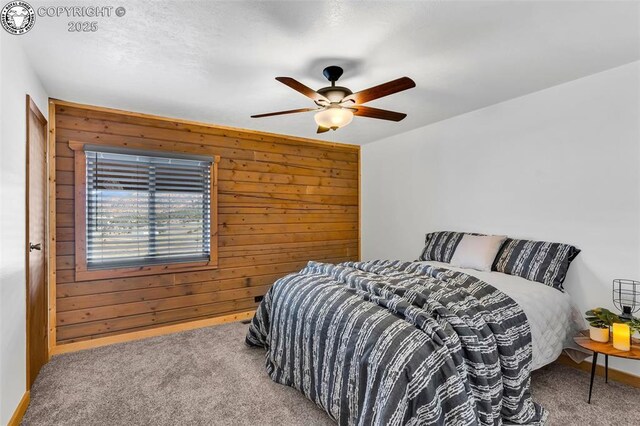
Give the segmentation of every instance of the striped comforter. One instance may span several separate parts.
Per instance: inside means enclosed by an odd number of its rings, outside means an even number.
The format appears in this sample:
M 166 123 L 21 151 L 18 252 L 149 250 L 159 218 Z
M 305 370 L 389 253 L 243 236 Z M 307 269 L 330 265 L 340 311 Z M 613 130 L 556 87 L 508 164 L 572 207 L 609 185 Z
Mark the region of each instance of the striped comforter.
M 250 326 L 246 340 L 249 345 L 267 348 L 266 362 L 268 374 L 276 382 L 296 388 L 322 408 L 341 425 L 416 425 L 429 424 L 450 425 L 543 424 L 548 413 L 532 401 L 529 389 L 532 354 L 530 329 L 525 314 L 517 304 L 505 294 L 472 276 L 450 270 L 417 263 L 394 261 L 372 261 L 368 262 L 349 262 L 338 265 L 311 262 L 301 271 L 278 280 L 262 301 Z

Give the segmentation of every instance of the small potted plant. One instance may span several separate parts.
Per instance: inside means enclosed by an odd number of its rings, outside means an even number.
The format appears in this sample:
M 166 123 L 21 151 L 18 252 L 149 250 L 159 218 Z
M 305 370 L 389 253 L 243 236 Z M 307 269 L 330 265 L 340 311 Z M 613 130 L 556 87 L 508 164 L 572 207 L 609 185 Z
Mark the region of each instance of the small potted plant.
M 632 334 L 635 332 L 640 334 L 640 318 L 638 318 L 632 317 L 630 321 L 628 322 L 630 326 Z
M 590 325 L 590 337 L 592 340 L 605 343 L 609 341 L 609 332 L 611 325 L 615 322 L 620 322 L 619 316 L 604 308 L 595 308 L 586 312 L 586 319 Z

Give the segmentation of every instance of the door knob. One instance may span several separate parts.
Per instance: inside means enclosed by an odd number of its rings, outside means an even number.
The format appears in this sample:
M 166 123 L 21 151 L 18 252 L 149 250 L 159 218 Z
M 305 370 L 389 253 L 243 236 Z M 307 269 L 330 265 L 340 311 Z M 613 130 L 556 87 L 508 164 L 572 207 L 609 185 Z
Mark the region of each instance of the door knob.
M 29 248 L 29 250 L 30 252 L 34 250 L 41 250 L 41 243 L 37 243 L 37 244 L 30 243 Z

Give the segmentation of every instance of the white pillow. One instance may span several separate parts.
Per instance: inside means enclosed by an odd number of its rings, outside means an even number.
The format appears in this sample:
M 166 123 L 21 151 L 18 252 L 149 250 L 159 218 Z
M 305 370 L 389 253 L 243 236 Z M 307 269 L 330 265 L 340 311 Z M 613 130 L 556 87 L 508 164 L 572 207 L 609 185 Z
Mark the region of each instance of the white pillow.
M 483 271 L 491 271 L 492 265 L 499 250 L 502 244 L 506 240 L 507 236 L 478 236 L 465 234 L 458 245 L 451 259 L 450 264 L 462 268 L 468 268 Z

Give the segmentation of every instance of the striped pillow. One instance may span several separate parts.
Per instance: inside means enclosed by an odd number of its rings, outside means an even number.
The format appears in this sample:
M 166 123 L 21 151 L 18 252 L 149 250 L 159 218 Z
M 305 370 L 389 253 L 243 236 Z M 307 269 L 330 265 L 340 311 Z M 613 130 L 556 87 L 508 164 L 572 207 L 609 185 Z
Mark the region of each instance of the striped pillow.
M 426 235 L 425 246 L 419 259 L 423 261 L 436 261 L 449 263 L 457 247 L 465 233 L 459 232 L 444 231 L 442 232 L 434 232 Z
M 570 264 L 581 251 L 574 246 L 558 243 L 511 239 L 507 239 L 503 244 L 497 255 L 492 270 L 508 274 L 518 276 L 550 286 L 562 291 L 565 278 Z

